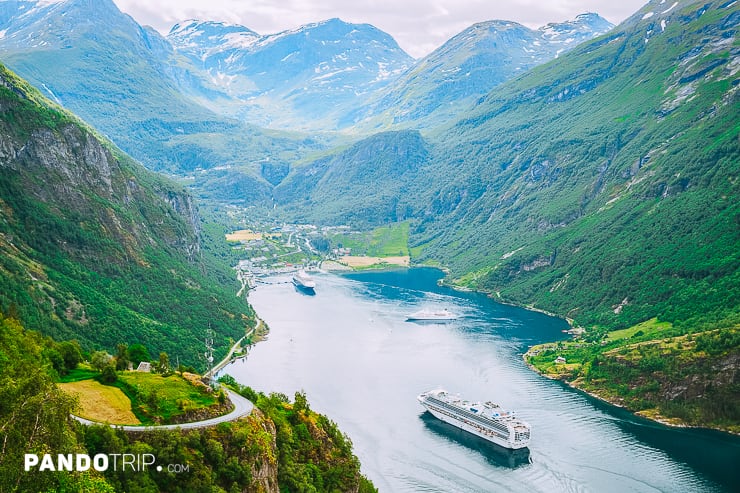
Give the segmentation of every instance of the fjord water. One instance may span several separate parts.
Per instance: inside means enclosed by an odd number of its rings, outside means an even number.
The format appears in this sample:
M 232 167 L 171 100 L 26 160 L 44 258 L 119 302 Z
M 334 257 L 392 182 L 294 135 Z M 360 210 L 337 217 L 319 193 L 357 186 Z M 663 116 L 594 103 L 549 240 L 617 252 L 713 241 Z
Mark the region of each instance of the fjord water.
M 563 338 L 566 322 L 546 315 L 496 303 L 481 294 L 457 292 L 435 284 L 442 274 L 433 268 L 412 270 L 319 276 L 316 296 L 306 296 L 278 277 L 250 292 L 249 300 L 270 328 L 269 338 L 253 347 L 247 359 L 232 364 L 222 371 L 262 392 L 279 391 L 291 397 L 298 390 L 306 391 L 312 409 L 329 415 L 352 440 L 364 472 L 382 492 L 491 492 L 496 491 L 701 492 L 732 491 L 739 483 L 740 439 L 709 431 L 669 428 L 641 419 L 531 372 L 520 357 L 529 345 Z M 439 387 L 475 400 L 491 400 L 515 411 L 533 427 L 530 448 L 512 454 L 432 418 L 416 401 L 417 393 Z M 449 309 L 462 317 L 444 324 L 418 324 L 405 321 L 406 315 L 423 307 Z

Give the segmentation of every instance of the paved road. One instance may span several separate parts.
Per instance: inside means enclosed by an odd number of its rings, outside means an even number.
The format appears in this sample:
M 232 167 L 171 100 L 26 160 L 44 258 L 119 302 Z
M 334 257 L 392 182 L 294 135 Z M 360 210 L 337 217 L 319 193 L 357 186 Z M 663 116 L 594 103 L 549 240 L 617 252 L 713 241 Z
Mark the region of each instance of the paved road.
M 216 424 L 235 420 L 250 413 L 254 406 L 250 401 L 229 389 L 225 389 L 229 398 L 234 405 L 234 410 L 225 415 L 201 421 L 186 423 L 167 425 L 154 425 L 150 426 L 132 425 L 121 425 L 109 424 L 113 428 L 120 428 L 126 431 L 145 431 L 160 430 L 189 429 L 202 428 L 216 425 Z M 93 425 L 106 424 L 71 415 L 73 418 L 86 425 Z
M 252 329 L 249 334 L 247 334 L 234 343 L 230 349 L 228 353 L 221 362 L 216 365 L 203 376 L 209 379 L 221 369 L 229 363 L 231 357 L 235 351 L 240 345 L 243 340 L 254 332 L 254 329 Z M 258 321 L 257 327 L 258 326 L 261 321 Z

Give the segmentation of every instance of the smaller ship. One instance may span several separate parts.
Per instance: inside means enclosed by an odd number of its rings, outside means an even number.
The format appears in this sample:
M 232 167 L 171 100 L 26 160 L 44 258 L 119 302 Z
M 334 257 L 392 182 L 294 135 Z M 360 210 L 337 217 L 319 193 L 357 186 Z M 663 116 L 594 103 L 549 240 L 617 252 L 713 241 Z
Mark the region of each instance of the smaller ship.
M 315 290 L 316 284 L 312 277 L 302 269 L 300 269 L 293 275 L 292 280 L 293 284 L 299 289 L 307 293 L 311 294 L 315 294 Z
M 445 309 L 437 310 L 432 310 L 424 309 L 408 315 L 406 321 L 414 321 L 419 322 L 432 321 L 430 322 L 439 321 L 446 321 L 458 319 L 457 315 Z

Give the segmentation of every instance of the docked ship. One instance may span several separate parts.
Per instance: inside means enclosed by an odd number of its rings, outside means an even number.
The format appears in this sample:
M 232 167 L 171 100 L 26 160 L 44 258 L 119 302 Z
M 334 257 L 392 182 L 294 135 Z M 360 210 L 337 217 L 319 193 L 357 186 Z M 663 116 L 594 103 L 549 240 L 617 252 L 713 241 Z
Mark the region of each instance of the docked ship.
M 457 315 L 445 309 L 435 310 L 424 309 L 408 315 L 406 321 L 417 321 L 421 322 L 428 321 L 434 322 L 435 321 L 447 321 L 456 319 Z
M 292 280 L 293 284 L 299 289 L 307 293 L 311 294 L 315 294 L 315 290 L 316 284 L 312 277 L 302 269 L 300 269 L 293 275 Z
M 467 401 L 440 389 L 426 392 L 419 395 L 418 399 L 422 406 L 434 416 L 443 421 L 498 445 L 510 449 L 521 449 L 528 445 L 530 438 L 530 424 L 518 419 L 513 411 L 508 411 L 489 401 L 484 403 Z

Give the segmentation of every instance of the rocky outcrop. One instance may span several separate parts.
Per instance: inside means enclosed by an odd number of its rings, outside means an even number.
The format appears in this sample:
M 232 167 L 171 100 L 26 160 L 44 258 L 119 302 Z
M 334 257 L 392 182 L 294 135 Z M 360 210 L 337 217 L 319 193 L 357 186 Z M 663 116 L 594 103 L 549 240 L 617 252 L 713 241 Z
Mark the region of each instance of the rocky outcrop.
M 707 361 L 705 365 L 709 367 L 706 372 L 691 374 L 686 378 L 678 381 L 665 379 L 661 383 L 660 397 L 667 401 L 701 399 L 706 397 L 718 388 L 730 388 L 737 383 L 737 375 L 740 368 L 740 354 L 732 353 L 712 361 Z
M 25 191 L 39 201 L 54 209 L 84 216 L 95 215 L 102 227 L 101 236 L 111 236 L 132 255 L 144 245 L 156 243 L 155 237 L 166 239 L 169 245 L 183 252 L 191 262 L 196 261 L 200 253 L 200 219 L 192 197 L 187 193 L 160 179 L 155 178 L 155 192 L 163 204 L 154 204 L 149 190 L 139 184 L 141 174 L 150 174 L 144 170 L 127 158 L 114 156 L 111 150 L 80 123 L 72 122 L 60 125 L 56 128 L 42 127 L 33 130 L 27 135 L 15 133 L 8 129 L 0 132 L 0 168 L 11 170 L 23 181 Z M 138 208 L 152 222 L 131 220 L 125 209 Z M 151 211 L 157 210 L 159 218 L 151 216 Z M 97 207 L 90 209 L 91 198 Z M 170 210 L 162 210 L 165 203 Z M 157 232 L 150 231 L 157 226 Z
M 252 470 L 253 484 L 248 488 L 241 490 L 245 493 L 249 492 L 272 493 L 279 493 L 278 478 L 278 471 L 276 458 L 278 453 L 277 446 L 277 431 L 273 422 L 263 414 L 260 410 L 255 408 L 249 418 L 255 420 L 272 438 L 268 445 L 270 453 L 260 460 L 255 460 L 252 466 Z
M 39 173 L 46 177 L 42 186 L 36 187 L 31 191 L 46 203 L 62 202 L 66 206 L 72 208 L 83 208 L 83 191 L 93 192 L 100 197 L 111 199 L 114 193 L 112 186 L 112 166 L 113 158 L 109 151 L 96 139 L 75 124 L 68 124 L 55 131 L 49 128 L 41 128 L 33 132 L 27 140 L 14 143 L 17 148 L 14 153 L 14 159 L 4 164 L 22 173 Z

